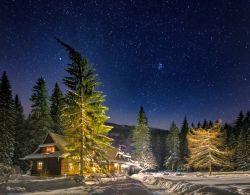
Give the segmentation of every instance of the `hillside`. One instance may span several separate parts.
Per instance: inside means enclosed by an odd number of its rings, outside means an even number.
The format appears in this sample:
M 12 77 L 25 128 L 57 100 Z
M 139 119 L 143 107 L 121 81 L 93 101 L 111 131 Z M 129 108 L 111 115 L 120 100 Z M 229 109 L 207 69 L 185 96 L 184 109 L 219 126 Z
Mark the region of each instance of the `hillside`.
M 126 152 L 132 153 L 133 152 L 133 148 L 131 146 L 131 137 L 134 126 L 125 125 L 121 125 L 113 123 L 107 123 L 108 125 L 113 126 L 113 128 L 109 133 L 109 137 L 113 138 L 114 139 L 113 144 L 113 146 L 118 147 L 120 146 L 118 145 L 122 145 L 126 146 L 125 151 Z M 168 134 L 168 130 L 166 130 L 155 128 L 150 128 L 151 132 L 151 141 L 153 152 L 160 166 L 161 169 L 163 164 L 166 151 L 165 150 L 165 141 Z

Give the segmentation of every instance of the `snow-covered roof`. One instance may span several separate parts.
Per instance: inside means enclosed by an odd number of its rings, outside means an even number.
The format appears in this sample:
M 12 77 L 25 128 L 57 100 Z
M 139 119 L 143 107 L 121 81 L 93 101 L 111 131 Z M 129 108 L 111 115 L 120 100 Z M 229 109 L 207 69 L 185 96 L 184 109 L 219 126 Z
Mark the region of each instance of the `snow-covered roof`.
M 58 157 L 58 158 L 62 157 L 62 152 L 58 151 L 57 151 L 53 153 L 33 153 L 26 156 L 20 159 L 21 160 L 25 160 L 38 159 L 49 158 L 53 158 Z
M 68 155 L 65 150 L 65 148 L 67 145 L 67 143 L 65 137 L 61 135 L 55 133 L 49 132 L 45 138 L 42 144 L 40 144 L 36 150 L 33 153 L 26 156 L 22 158 L 19 159 L 22 160 L 40 159 L 45 158 L 53 158 L 57 157 L 60 158 L 64 158 Z M 107 154 L 110 162 L 125 163 L 130 162 L 131 160 L 131 155 L 127 153 L 124 153 L 121 149 L 113 148 L 109 150 Z M 52 153 L 38 153 L 39 149 L 43 147 L 47 147 L 48 146 L 56 146 L 59 150 Z M 53 143 L 46 143 L 46 138 L 47 140 L 48 136 L 52 139 Z

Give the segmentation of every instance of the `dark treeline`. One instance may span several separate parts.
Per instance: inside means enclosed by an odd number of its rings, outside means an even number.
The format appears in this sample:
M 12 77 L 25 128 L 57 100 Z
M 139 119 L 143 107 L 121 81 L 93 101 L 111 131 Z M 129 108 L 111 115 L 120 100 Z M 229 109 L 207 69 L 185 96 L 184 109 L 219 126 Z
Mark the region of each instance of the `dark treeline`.
M 154 156 L 157 161 L 159 169 L 166 169 L 171 171 L 186 170 L 191 168 L 187 166 L 190 153 L 188 147 L 187 135 L 191 130 L 195 130 L 200 128 L 208 131 L 212 129 L 214 126 L 213 122 L 205 120 L 196 124 L 196 125 L 192 122 L 190 126 L 186 117 L 185 116 L 180 129 L 179 129 L 174 122 L 170 126 L 169 130 L 167 134 L 162 131 L 151 131 L 151 136 L 150 145 L 147 141 L 143 136 L 139 136 L 133 141 L 132 146 L 136 145 L 134 152 L 138 148 L 143 147 L 144 144 L 152 148 Z M 230 151 L 229 161 L 232 166 L 226 168 L 218 166 L 215 168 L 218 170 L 250 170 L 250 112 L 245 113 L 240 112 L 238 117 L 235 122 L 230 125 L 226 123 L 222 126 L 220 130 L 223 136 L 222 141 L 223 142 L 218 145 L 222 145 L 224 149 Z M 139 126 L 139 120 L 137 120 L 136 130 Z M 152 163 L 152 169 L 156 166 Z M 132 134 L 136 133 L 132 130 Z M 151 155 L 149 149 L 149 156 Z M 145 155 L 146 151 L 142 154 Z M 140 117 L 140 111 L 138 117 Z
M 65 103 L 65 98 L 58 84 L 56 83 L 51 96 L 49 97 L 45 80 L 41 76 L 34 85 L 32 95 L 30 99 L 32 103 L 32 108 L 27 118 L 25 118 L 22 105 L 18 96 L 12 94 L 11 84 L 5 71 L 1 76 L 0 81 L 0 163 L 17 165 L 24 169 L 28 168 L 27 164 L 19 159 L 32 152 L 43 140 L 48 131 L 52 131 L 59 134 L 63 134 L 63 126 L 61 116 Z M 187 117 L 184 117 L 180 130 L 174 122 L 170 126 L 168 133 L 160 131 L 151 132 L 148 127 L 148 123 L 146 115 L 142 107 L 138 115 L 136 127 L 132 131 L 131 137 L 134 155 L 135 159 L 140 159 L 144 167 L 149 168 L 165 169 L 175 171 L 185 169 L 189 155 L 187 137 L 188 132 L 192 129 L 199 128 L 208 129 L 213 126 L 213 122 L 205 120 L 197 124 L 189 123 Z M 221 129 L 224 136 L 224 141 L 223 146 L 232 151 L 232 155 L 230 159 L 233 165 L 232 170 L 250 170 L 250 112 L 245 113 L 241 112 L 233 124 L 224 124 Z
M 61 134 L 63 133 L 60 117 L 64 102 L 63 94 L 56 83 L 51 97 L 49 97 L 45 80 L 41 76 L 37 81 L 33 88 L 33 92 L 30 98 L 32 105 L 32 109 L 26 120 L 23 112 L 23 108 L 18 95 L 13 96 L 10 82 L 5 71 L 1 76 L 0 85 L 0 162 L 9 165 L 18 165 L 24 169 L 28 168 L 26 163 L 19 160 L 19 159 L 32 152 L 43 140 L 48 131 L 52 131 Z

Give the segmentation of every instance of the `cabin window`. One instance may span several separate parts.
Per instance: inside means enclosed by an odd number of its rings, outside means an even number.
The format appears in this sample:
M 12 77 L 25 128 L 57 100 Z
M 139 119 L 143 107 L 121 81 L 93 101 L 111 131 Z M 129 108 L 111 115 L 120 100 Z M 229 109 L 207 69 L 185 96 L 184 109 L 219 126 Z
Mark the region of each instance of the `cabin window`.
M 68 164 L 69 170 L 70 171 L 74 170 L 73 169 L 73 164 L 71 163 Z
M 55 147 L 53 146 L 49 146 L 51 147 L 46 147 L 46 151 L 47 153 L 51 153 L 55 152 Z
M 43 162 L 42 161 L 38 161 L 37 164 L 37 168 L 38 170 L 42 170 L 43 166 Z

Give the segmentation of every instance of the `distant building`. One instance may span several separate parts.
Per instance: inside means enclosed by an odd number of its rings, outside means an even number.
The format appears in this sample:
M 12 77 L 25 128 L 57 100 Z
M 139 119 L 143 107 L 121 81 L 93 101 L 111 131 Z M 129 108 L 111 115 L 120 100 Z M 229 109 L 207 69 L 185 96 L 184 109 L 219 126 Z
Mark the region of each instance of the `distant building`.
M 64 175 L 79 174 L 80 168 L 79 163 L 75 162 L 71 159 L 66 159 L 66 154 L 65 147 L 68 146 L 64 136 L 49 132 L 46 137 L 44 141 L 33 153 L 26 156 L 20 160 L 25 160 L 31 162 L 31 175 L 55 176 Z M 134 172 L 136 169 L 136 167 L 131 159 L 131 155 L 122 151 L 122 147 L 119 147 L 119 149 L 115 148 L 108 153 L 109 161 L 106 165 L 110 173 L 125 173 L 123 174 Z

